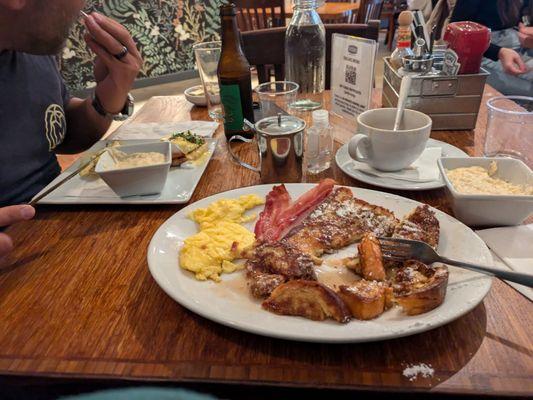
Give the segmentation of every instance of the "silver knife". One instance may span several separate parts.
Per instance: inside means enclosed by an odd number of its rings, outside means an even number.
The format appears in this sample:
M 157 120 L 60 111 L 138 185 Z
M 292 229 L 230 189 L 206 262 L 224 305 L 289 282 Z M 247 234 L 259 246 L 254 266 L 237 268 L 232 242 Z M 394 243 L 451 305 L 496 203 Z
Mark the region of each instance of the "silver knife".
M 92 163 L 97 161 L 97 158 L 101 156 L 104 151 L 107 150 L 107 147 L 98 152 L 93 156 L 92 156 L 90 160 L 82 164 L 77 169 L 72 172 L 55 184 L 37 196 L 32 199 L 28 204 L 33 206 L 39 201 L 43 198 L 68 181 L 81 172 L 81 171 Z

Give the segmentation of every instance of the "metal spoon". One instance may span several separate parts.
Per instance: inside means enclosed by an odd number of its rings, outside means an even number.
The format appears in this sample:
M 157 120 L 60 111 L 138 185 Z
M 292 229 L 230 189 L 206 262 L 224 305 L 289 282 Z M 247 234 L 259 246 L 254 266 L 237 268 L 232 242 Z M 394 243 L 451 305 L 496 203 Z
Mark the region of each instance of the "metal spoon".
M 406 100 L 411 86 L 412 77 L 406 74 L 402 79 L 398 101 L 396 115 L 393 130 L 395 131 L 399 130 L 399 127 L 403 118 Z

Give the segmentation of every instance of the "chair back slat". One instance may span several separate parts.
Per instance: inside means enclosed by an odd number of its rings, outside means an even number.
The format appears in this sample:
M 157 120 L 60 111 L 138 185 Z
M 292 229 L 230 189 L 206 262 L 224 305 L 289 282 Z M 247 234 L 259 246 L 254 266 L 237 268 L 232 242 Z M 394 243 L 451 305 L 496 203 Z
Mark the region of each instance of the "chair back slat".
M 361 0 L 358 14 L 357 23 L 367 23 L 371 20 L 381 20 L 381 15 L 383 7 L 384 0 Z
M 285 77 L 284 64 L 275 64 L 274 67 L 274 73 L 275 79 L 276 81 L 280 81 L 284 80 Z
M 244 15 L 248 15 L 248 21 L 241 21 L 241 19 L 237 19 L 240 31 L 244 32 L 257 29 L 263 29 L 275 27 L 285 26 L 286 15 L 285 8 L 285 0 L 233 0 L 238 10 Z
M 269 81 L 269 69 L 267 65 L 261 64 L 257 64 L 256 67 L 259 82 L 261 83 Z
M 250 64 L 255 66 L 274 65 L 274 68 L 276 80 L 283 80 L 285 59 L 284 49 L 286 28 L 281 27 L 253 31 L 243 32 L 242 36 L 243 50 Z M 373 20 L 365 24 L 325 24 L 326 34 L 326 89 L 330 89 L 331 63 L 331 43 L 333 34 L 338 33 L 376 40 L 378 40 L 379 26 L 380 21 Z M 260 73 L 258 67 L 258 77 L 260 84 L 268 81 L 270 77 L 266 74 Z

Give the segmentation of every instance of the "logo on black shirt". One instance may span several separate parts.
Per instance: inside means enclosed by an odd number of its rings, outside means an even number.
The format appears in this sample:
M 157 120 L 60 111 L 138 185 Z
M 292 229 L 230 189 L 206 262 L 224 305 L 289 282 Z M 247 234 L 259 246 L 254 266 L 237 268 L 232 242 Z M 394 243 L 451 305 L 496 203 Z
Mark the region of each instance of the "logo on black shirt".
M 50 104 L 46 110 L 45 115 L 45 133 L 47 140 L 49 144 L 49 151 L 51 151 L 59 145 L 63 140 L 65 136 L 66 130 L 66 120 L 65 115 L 63 109 L 60 105 L 56 104 Z

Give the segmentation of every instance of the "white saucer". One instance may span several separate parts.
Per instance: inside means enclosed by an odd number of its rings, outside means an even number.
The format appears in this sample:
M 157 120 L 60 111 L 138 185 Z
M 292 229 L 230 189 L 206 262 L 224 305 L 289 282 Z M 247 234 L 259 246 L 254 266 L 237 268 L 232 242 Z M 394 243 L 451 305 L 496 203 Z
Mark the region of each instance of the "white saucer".
M 354 168 L 351 158 L 348 153 L 348 144 L 345 144 L 337 151 L 335 159 L 338 166 L 342 171 L 351 177 L 360 181 L 376 186 L 390 189 L 407 190 L 427 190 L 440 188 L 445 186 L 445 182 L 440 175 L 438 180 L 427 182 L 412 182 L 390 178 L 373 176 L 360 171 Z M 426 147 L 440 147 L 442 150 L 442 157 L 469 157 L 466 153 L 454 146 L 444 142 L 433 139 L 429 139 L 427 143 Z

